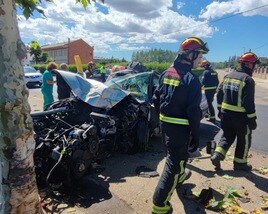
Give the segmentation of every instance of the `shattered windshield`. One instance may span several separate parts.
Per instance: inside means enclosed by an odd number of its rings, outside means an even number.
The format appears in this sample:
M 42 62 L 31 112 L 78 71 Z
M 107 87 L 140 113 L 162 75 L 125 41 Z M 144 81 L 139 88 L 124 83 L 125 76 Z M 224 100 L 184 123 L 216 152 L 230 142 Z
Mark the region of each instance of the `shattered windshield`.
M 143 72 L 145 73 L 132 74 L 128 74 L 126 75 L 113 78 L 104 83 L 104 84 L 110 88 L 117 88 L 127 91 L 134 97 L 139 101 L 144 102 L 148 102 L 148 88 L 151 72 Z

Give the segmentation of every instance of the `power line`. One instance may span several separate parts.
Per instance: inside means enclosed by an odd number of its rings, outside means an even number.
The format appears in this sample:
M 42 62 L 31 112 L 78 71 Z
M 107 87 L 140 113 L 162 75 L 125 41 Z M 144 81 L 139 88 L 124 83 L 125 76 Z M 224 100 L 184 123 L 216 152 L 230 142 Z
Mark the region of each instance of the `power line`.
M 254 50 L 256 50 L 265 46 L 268 45 L 268 42 L 267 42 L 263 44 L 262 45 L 257 47 L 258 48 L 254 48 Z
M 201 24 L 186 28 L 179 30 L 178 32 L 186 30 L 193 28 L 194 28 L 205 25 L 211 23 L 217 22 L 222 20 L 234 17 L 238 15 L 240 15 L 244 13 L 250 12 L 264 7 L 268 6 L 268 4 L 266 4 L 255 8 L 240 12 L 236 13 L 232 15 L 217 19 L 210 21 L 206 22 L 208 23 Z
M 211 21 L 208 23 L 213 23 L 219 21 L 233 17 L 241 14 L 253 11 L 264 7 L 268 6 L 268 4 L 266 4 L 255 8 L 240 12 L 236 13 L 232 15 L 217 19 Z

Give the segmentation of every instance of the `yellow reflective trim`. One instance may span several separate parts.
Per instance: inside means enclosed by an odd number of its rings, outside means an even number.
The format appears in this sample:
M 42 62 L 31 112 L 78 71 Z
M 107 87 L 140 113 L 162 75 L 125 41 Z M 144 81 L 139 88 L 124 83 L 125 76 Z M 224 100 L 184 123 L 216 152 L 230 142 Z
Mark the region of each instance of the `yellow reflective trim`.
M 247 114 L 247 117 L 250 118 L 256 117 L 256 113 L 251 113 L 253 114 Z
M 240 80 L 226 77 L 224 80 L 224 83 L 229 83 L 233 84 L 238 85 L 238 95 L 237 106 L 240 107 L 242 106 L 241 97 L 242 99 L 242 90 L 245 85 L 245 82 Z
M 185 172 L 184 172 L 182 176 L 180 178 L 178 182 L 180 184 L 184 181 L 187 175 Z
M 216 73 L 211 73 L 211 75 L 215 76 L 219 75 Z
M 222 148 L 223 147 L 217 146 L 215 150 L 215 152 L 222 154 L 225 158 L 227 151 Z
M 234 162 L 239 163 L 247 163 L 247 160 L 234 157 Z
M 245 83 L 243 81 L 236 79 L 226 77 L 224 80 L 224 82 L 227 82 L 230 83 L 228 82 L 240 85 L 245 85 Z
M 238 96 L 238 103 L 237 104 L 240 108 L 242 105 L 242 100 L 241 102 L 242 96 L 242 92 L 243 88 L 245 85 L 245 83 L 243 82 L 239 85 Z
M 244 150 L 243 159 L 244 160 L 247 162 L 247 158 L 249 149 L 250 140 L 249 137 L 250 139 L 250 134 L 251 132 L 248 126 L 247 127 L 247 132 L 245 136 L 245 146 Z
M 181 81 L 173 79 L 165 78 L 164 77 L 163 84 L 165 84 L 175 86 L 179 86 L 180 82 Z
M 170 206 L 168 205 L 163 206 L 165 207 L 160 207 L 153 204 L 152 209 L 153 212 L 159 214 L 163 214 L 167 213 L 170 209 Z
M 222 108 L 220 107 L 223 105 L 219 104 L 217 106 L 218 108 Z
M 245 108 L 243 107 L 231 105 L 224 102 L 222 103 L 222 107 L 220 108 L 224 109 L 236 112 L 246 112 Z
M 181 180 L 181 177 L 185 174 L 184 163 L 186 161 L 181 160 L 180 163 L 180 171 L 179 173 L 175 175 L 174 180 L 173 186 L 172 187 L 169 193 L 168 192 L 168 197 L 166 199 L 164 203 L 166 204 L 169 200 L 170 201 L 172 195 L 175 189 L 179 182 L 180 184 Z M 179 177 L 180 175 L 180 179 Z
M 209 90 L 216 89 L 218 87 L 214 86 L 212 87 L 204 87 L 204 90 Z
M 189 121 L 187 119 L 177 118 L 170 117 L 164 116 L 164 115 L 160 113 L 160 115 L 159 119 L 164 122 L 175 124 L 185 125 L 189 125 Z

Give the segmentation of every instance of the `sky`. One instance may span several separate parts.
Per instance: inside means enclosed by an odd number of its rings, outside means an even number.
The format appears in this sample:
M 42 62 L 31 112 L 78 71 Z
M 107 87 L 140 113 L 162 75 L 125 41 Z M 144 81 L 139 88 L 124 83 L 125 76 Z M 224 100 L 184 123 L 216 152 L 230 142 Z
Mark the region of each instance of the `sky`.
M 105 0 L 104 4 L 97 0 L 84 9 L 82 4 L 76 4 L 74 0 L 54 0 L 54 3 L 43 3 L 39 6 L 44 9 L 45 17 L 36 12 L 27 21 L 21 14 L 21 9 L 17 9 L 19 29 L 22 41 L 27 44 L 33 41 L 38 41 L 40 45 L 52 44 L 68 41 L 68 38 L 75 40 L 81 38 L 86 41 L 89 45 L 94 46 L 94 57 L 114 58 L 130 60 L 133 52 L 155 48 L 165 50 L 178 51 L 180 43 L 189 36 L 194 36 L 199 37 L 208 44 L 210 51 L 205 56 L 210 62 L 218 62 L 228 60 L 230 56 L 239 56 L 245 52 L 250 50 L 260 57 L 268 57 L 268 0 L 227 0 L 223 1 L 195 0 L 186 0 L 182 1 L 168 0 Z

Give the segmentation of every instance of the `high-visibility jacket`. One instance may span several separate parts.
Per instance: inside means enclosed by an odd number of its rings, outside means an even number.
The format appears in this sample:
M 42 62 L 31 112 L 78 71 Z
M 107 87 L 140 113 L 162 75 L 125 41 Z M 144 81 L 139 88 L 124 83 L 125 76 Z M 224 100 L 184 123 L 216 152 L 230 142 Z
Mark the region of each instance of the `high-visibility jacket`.
M 106 74 L 106 70 L 104 66 L 101 66 L 100 69 L 100 73 L 102 74 Z
M 252 119 L 256 119 L 255 106 L 254 98 L 255 94 L 255 83 L 252 77 L 248 74 L 242 69 L 237 71 L 236 70 L 225 76 L 223 81 L 218 88 L 217 93 L 217 98 L 218 108 L 220 108 L 222 113 L 225 113 L 235 117 L 246 117 Z
M 169 123 L 183 125 L 189 125 L 193 136 L 198 138 L 201 115 L 200 103 L 202 95 L 201 94 L 201 84 L 199 80 L 196 75 L 191 72 L 191 65 L 179 64 L 178 63 L 177 67 L 173 67 L 169 68 L 161 75 L 159 85 L 155 91 L 153 98 L 153 100 L 156 110 L 159 112 L 160 120 L 164 122 Z
M 218 73 L 212 69 L 211 68 L 207 68 L 209 69 L 206 69 L 203 73 L 201 81 L 204 90 L 216 90 L 219 83 L 218 77 Z

